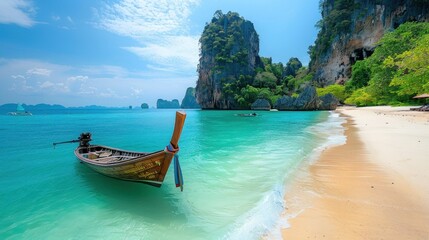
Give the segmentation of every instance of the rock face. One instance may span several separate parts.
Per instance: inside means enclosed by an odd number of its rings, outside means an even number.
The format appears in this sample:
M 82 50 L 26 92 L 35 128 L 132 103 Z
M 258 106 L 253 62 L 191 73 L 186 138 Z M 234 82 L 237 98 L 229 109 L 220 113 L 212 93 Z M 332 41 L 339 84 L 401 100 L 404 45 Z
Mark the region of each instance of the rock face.
M 318 108 L 320 109 L 318 110 L 335 110 L 337 107 L 339 103 L 338 99 L 333 95 L 334 94 L 329 93 L 328 94 L 323 96 L 319 98 L 321 101 Z
M 195 96 L 195 88 L 189 87 L 186 92 L 185 96 L 182 101 L 181 106 L 181 108 L 188 109 L 200 109 L 201 107 L 197 102 Z
M 225 84 L 234 84 L 238 81 L 245 86 L 247 81 L 255 76 L 255 70 L 261 63 L 258 53 L 259 51 L 259 37 L 254 28 L 253 23 L 244 19 L 236 13 L 230 12 L 224 15 L 221 11 L 217 11 L 210 23 L 205 26 L 203 33 L 200 39 L 201 53 L 198 68 L 198 79 L 196 89 L 196 99 L 203 109 L 238 109 L 239 106 L 232 96 L 227 96 L 223 91 Z
M 176 109 L 180 108 L 179 101 L 176 99 L 174 99 L 171 101 L 160 99 L 158 99 L 157 102 L 157 108 L 160 109 Z
M 351 77 L 351 67 L 357 60 L 361 60 L 371 55 L 377 43 L 385 33 L 394 29 L 406 21 L 429 21 L 429 0 L 354 0 L 355 7 L 352 10 L 349 19 L 344 20 L 345 26 L 348 26 L 346 31 L 333 36 L 333 41 L 325 51 L 312 57 L 310 65 L 311 70 L 315 72 L 315 80 L 322 86 L 329 85 L 335 83 L 343 83 Z M 335 9 L 334 5 L 339 0 L 324 0 L 322 4 L 322 19 L 327 20 L 335 14 L 338 14 L 338 9 Z M 316 44 L 315 48 L 318 48 L 316 39 Z M 318 40 L 321 37 L 319 32 Z M 321 26 L 322 31 L 325 26 Z
M 271 108 L 271 105 L 268 100 L 264 99 L 258 99 L 251 105 L 251 109 L 254 110 L 268 110 L 268 112 Z
M 298 110 L 317 110 L 318 108 L 319 101 L 315 87 L 307 86 L 294 102 L 294 107 Z
M 311 86 L 307 86 L 301 94 L 296 98 L 288 96 L 283 96 L 282 98 L 278 99 L 274 107 L 279 110 L 290 111 L 301 111 L 322 110 L 335 110 L 339 102 L 332 94 L 328 94 L 320 98 L 318 96 L 315 88 Z

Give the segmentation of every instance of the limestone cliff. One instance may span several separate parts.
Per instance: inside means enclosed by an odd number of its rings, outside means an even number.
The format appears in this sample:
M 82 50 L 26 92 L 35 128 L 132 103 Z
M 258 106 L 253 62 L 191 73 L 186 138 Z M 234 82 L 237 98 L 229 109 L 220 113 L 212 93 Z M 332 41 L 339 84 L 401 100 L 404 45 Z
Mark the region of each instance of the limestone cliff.
M 237 14 L 231 11 L 224 15 L 221 11 L 217 11 L 209 24 L 206 25 L 200 39 L 200 58 L 198 68 L 198 79 L 196 89 L 196 99 L 203 109 L 236 109 L 240 108 L 233 96 L 229 96 L 223 91 L 225 84 L 234 84 L 244 86 L 251 82 L 255 74 L 255 68 L 261 64 L 258 54 L 259 50 L 259 37 L 254 28 L 253 24 Z
M 319 85 L 324 86 L 334 83 L 344 83 L 351 75 L 351 67 L 355 62 L 371 55 L 378 42 L 385 33 L 394 29 L 406 21 L 429 21 L 429 0 L 424 0 L 325 0 L 321 2 L 322 14 L 322 19 L 318 24 L 320 28 L 319 34 L 314 46 L 310 47 L 311 59 L 310 66 L 311 70 L 315 72 L 315 80 Z
M 186 92 L 185 96 L 182 101 L 181 106 L 181 108 L 188 109 L 198 109 L 202 107 L 197 103 L 195 96 L 195 88 L 189 87 Z

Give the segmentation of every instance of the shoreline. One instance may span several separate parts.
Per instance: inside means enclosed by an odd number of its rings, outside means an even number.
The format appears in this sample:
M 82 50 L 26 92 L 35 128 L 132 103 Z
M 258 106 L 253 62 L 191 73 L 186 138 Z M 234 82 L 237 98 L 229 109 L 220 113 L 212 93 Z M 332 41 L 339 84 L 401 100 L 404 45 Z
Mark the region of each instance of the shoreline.
M 287 217 L 290 227 L 282 230 L 282 239 L 429 239 L 429 182 L 429 161 L 423 158 L 429 156 L 429 113 L 407 111 L 408 107 L 393 108 L 387 107 L 352 108 L 347 107 L 336 110 L 348 120 L 344 125 L 347 139 L 345 145 L 335 146 L 324 150 L 316 161 L 301 167 L 286 189 L 285 197 L 286 209 L 282 216 Z

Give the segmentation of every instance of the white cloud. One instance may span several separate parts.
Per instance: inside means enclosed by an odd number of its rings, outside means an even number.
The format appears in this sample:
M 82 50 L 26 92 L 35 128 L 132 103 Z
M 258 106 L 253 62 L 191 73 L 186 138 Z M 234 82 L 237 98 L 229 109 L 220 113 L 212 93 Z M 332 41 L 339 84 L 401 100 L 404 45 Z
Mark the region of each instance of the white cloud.
M 30 27 L 37 23 L 30 17 L 35 13 L 35 11 L 31 1 L 27 0 L 0 0 L 0 23 L 7 24 L 16 24 L 23 27 Z
M 119 78 L 126 76 L 130 73 L 123 67 L 108 65 L 101 65 L 96 67 L 92 66 L 87 66 L 82 68 L 82 70 L 88 74 L 99 77 Z
M 139 88 L 131 88 L 131 95 L 133 96 L 140 97 L 144 91 L 143 89 Z
M 121 35 L 132 37 L 137 39 L 141 38 L 145 39 L 149 36 L 158 38 L 159 34 L 173 34 L 182 33 L 187 31 L 186 26 L 191 8 L 200 2 L 197 0 L 147 0 L 143 1 L 137 0 L 123 0 L 115 4 L 105 4 L 103 11 L 99 13 L 101 18 L 100 22 L 98 23 L 99 27 L 115 33 Z
M 199 5 L 199 0 L 147 0 L 143 1 L 135 0 L 123 0 L 115 4 L 106 4 L 102 10 L 96 13 L 100 19 L 96 26 L 119 35 L 130 37 L 139 41 L 142 46 L 127 46 L 122 48 L 149 61 L 157 68 L 170 69 L 175 71 L 195 69 L 198 62 L 198 40 L 199 36 L 193 36 L 189 34 L 189 29 L 188 25 L 192 7 Z
M 14 79 L 25 79 L 25 76 L 21 75 L 12 75 L 10 76 Z
M 157 63 L 171 70 L 176 70 L 177 66 L 185 69 L 183 70 L 195 69 L 198 63 L 199 54 L 198 51 L 198 37 L 176 36 L 172 36 L 165 39 L 157 43 L 150 43 L 143 47 L 125 47 L 123 48 L 141 57 L 148 59 Z
M 72 76 L 67 79 L 70 81 L 82 81 L 82 82 L 88 79 L 90 77 L 86 76 L 83 76 L 80 75 L 76 76 Z
M 43 82 L 41 85 L 40 83 L 40 88 L 45 89 L 46 88 L 50 88 L 55 85 L 55 84 L 49 81 L 47 81 Z
M 28 70 L 27 69 L 27 74 L 30 75 L 49 76 L 50 76 L 52 71 L 48 69 L 42 68 L 33 68 Z

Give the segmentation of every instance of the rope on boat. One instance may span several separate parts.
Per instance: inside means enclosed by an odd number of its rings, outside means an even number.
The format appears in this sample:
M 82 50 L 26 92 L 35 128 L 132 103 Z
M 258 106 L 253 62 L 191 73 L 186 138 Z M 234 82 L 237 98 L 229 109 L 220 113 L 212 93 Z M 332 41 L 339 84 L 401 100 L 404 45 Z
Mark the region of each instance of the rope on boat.
M 176 187 L 180 187 L 181 191 L 183 191 L 183 183 L 184 185 L 183 177 L 179 161 L 179 157 L 177 153 L 180 149 L 179 147 L 175 149 L 171 143 L 166 147 L 165 151 L 170 153 L 174 154 L 174 175 Z

